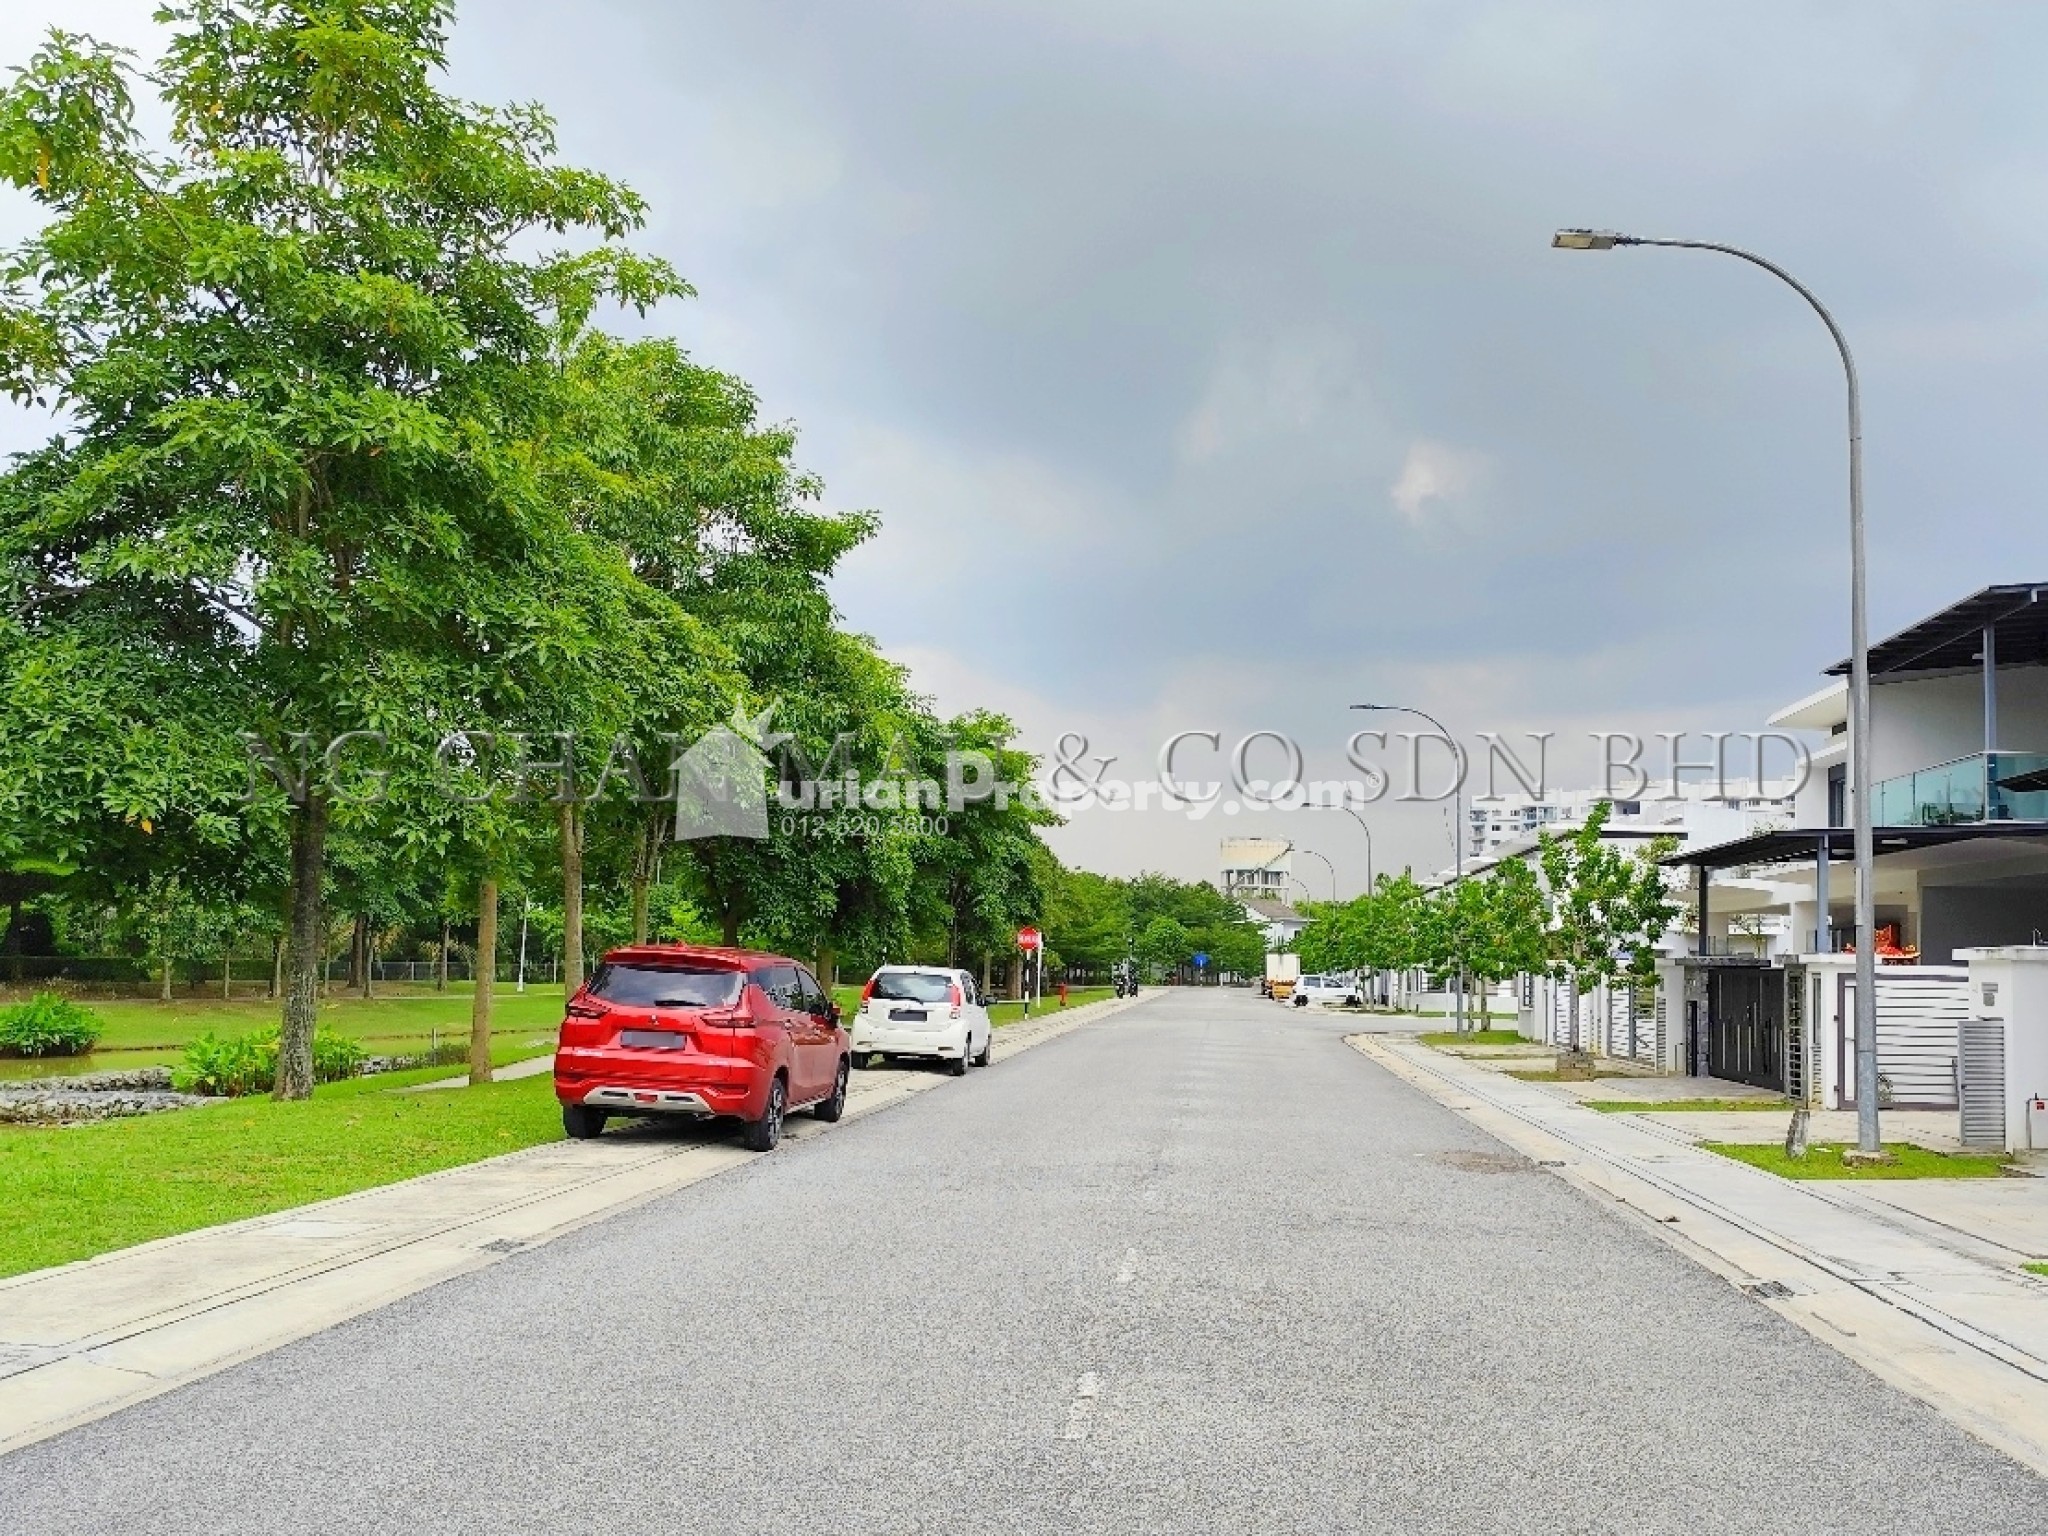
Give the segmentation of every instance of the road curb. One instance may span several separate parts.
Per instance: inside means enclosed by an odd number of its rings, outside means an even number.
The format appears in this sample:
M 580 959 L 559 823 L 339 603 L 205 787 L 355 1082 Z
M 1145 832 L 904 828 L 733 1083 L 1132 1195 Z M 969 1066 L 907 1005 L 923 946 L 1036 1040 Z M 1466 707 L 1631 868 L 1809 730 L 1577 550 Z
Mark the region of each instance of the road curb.
M 648 1144 L 628 1136 L 554 1142 L 238 1222 L 173 1235 L 69 1264 L 0 1280 L 0 1457 L 128 1407 L 764 1157 L 728 1144 Z M 992 1059 L 999 1062 L 1156 997 L 1152 992 L 1047 1014 L 996 1029 Z M 953 1080 L 937 1073 L 906 1071 L 855 1079 L 843 1123 L 865 1119 Z M 790 1122 L 788 1138 L 801 1144 L 836 1128 L 807 1118 Z
M 2048 1372 L 2039 1358 L 1917 1300 L 1905 1276 L 1856 1275 L 1810 1249 L 1796 1235 L 1774 1231 L 1676 1182 L 1622 1166 L 1601 1152 L 1491 1098 L 1483 1078 L 1497 1076 L 1416 1045 L 1405 1049 L 1377 1035 L 1351 1035 L 1346 1044 L 1583 1193 L 1654 1233 L 1660 1240 L 1888 1383 L 1927 1404 L 1960 1428 L 2043 1476 L 2048 1476 Z M 1963 1283 L 2003 1280 L 2017 1295 L 2040 1289 L 2022 1278 L 1998 1275 L 1990 1265 L 1965 1268 Z M 1669 1155 L 1715 1156 L 1672 1142 Z M 1596 1115 L 1559 1100 L 1558 1108 Z M 1745 1170 L 1759 1179 L 1776 1180 L 1761 1170 Z

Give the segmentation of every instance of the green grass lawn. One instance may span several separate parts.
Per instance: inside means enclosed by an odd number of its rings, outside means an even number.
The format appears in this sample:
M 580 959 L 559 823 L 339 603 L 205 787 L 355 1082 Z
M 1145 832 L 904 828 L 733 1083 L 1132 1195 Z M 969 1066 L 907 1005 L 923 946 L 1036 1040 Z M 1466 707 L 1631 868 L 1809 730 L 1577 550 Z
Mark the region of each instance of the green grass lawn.
M 1787 1101 L 1760 1099 L 1734 1099 L 1694 1098 L 1665 1101 L 1621 1100 L 1596 1100 L 1582 1101 L 1582 1106 L 1605 1113 L 1653 1112 L 1771 1112 L 1788 1113 L 1794 1107 Z
M 2021 1267 L 2028 1272 L 2040 1276 L 2048 1277 L 2048 1263 L 2034 1262 L 2028 1262 Z
M 1947 1155 L 1896 1141 L 1886 1149 L 1898 1160 L 1893 1164 L 1864 1167 L 1845 1165 L 1840 1158 L 1847 1144 L 1812 1144 L 1804 1161 L 1789 1159 L 1780 1144 L 1700 1143 L 1706 1149 L 1790 1179 L 1868 1179 L 1999 1178 L 2005 1157 L 1995 1154 Z
M 1454 1031 L 1424 1032 L 1417 1037 L 1423 1044 L 1433 1046 L 1477 1045 L 1491 1046 L 1541 1043 L 1525 1041 L 1516 1030 L 1480 1029 L 1460 1034 Z
M 1554 1069 L 1523 1070 L 1509 1069 L 1503 1071 L 1502 1075 L 1528 1082 L 1578 1082 L 1631 1075 L 1623 1072 L 1594 1070 L 1590 1079 L 1582 1076 L 1562 1076 Z
M 279 1004 L 272 1000 L 181 999 L 167 1004 L 150 999 L 85 1000 L 105 1026 L 93 1053 L 77 1058 L 0 1059 L 0 1079 L 177 1063 L 187 1042 L 203 1033 L 238 1034 L 278 1022 Z M 428 988 L 400 991 L 366 1000 L 338 995 L 322 1002 L 319 1023 L 358 1040 L 373 1054 L 397 1054 L 425 1048 L 431 1038 L 467 1037 L 472 994 L 466 983 L 439 994 Z M 550 1042 L 562 1016 L 563 994 L 559 986 L 530 986 L 523 994 L 502 983 L 493 1000 L 493 1038 L 523 1041 L 545 1034 Z
M 563 1134 L 550 1078 L 544 1075 L 513 1082 L 419 1094 L 393 1092 L 396 1086 L 450 1075 L 442 1068 L 322 1086 L 307 1103 L 251 1098 L 211 1107 L 65 1128 L 0 1128 L 0 1276 L 65 1263 L 159 1237 L 294 1207 L 557 1139 Z

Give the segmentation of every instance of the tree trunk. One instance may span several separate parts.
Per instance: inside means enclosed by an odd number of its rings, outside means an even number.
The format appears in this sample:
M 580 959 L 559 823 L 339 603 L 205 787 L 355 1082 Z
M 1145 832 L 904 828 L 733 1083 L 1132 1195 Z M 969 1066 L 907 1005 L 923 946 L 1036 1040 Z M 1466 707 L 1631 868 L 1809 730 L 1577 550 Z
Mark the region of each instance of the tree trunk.
M 1568 1033 L 1568 1048 L 1575 1057 L 1580 1051 L 1580 991 L 1577 972 L 1569 973 L 1570 999 Z
M 273 966 L 269 992 L 269 996 L 273 1001 L 282 998 L 284 987 L 286 940 L 285 933 L 281 931 L 274 940 L 273 951 Z
M 470 1080 L 473 1085 L 493 1080 L 490 1051 L 492 1006 L 495 977 L 495 961 L 497 949 L 499 892 L 496 879 L 486 878 L 480 882 L 478 897 L 478 929 L 470 1047 Z
M 222 956 L 222 995 L 223 1001 L 231 1001 L 232 997 L 231 986 L 231 957 L 228 953 Z
M 980 970 L 980 993 L 986 998 L 990 993 L 992 965 L 992 956 L 985 953 L 982 958 L 982 962 Z
M 437 962 L 436 987 L 437 992 L 446 992 L 448 983 L 449 923 L 445 917 L 442 926 Z
M 363 914 L 359 913 L 352 918 L 351 936 L 346 987 L 350 992 L 359 989 L 362 982 L 365 926 L 367 921 Z
M 650 897 L 655 865 L 655 850 L 659 835 L 657 829 L 642 821 L 637 830 L 631 880 L 632 923 L 633 943 L 640 944 L 648 943 Z
M 729 908 L 722 913 L 723 933 L 723 942 L 728 947 L 736 947 L 739 942 L 739 934 L 740 922 L 737 910 Z
M 292 823 L 291 856 L 290 930 L 287 963 L 287 982 L 282 1009 L 279 1062 L 274 1097 L 283 1100 L 309 1099 L 313 1088 L 312 1043 L 316 1025 L 326 937 L 322 913 L 322 886 L 328 807 L 322 793 L 311 789 Z
M 643 944 L 647 943 L 650 929 L 649 914 L 651 887 L 645 877 L 636 871 L 633 877 L 632 890 L 632 930 L 634 943 Z
M 173 1001 L 172 959 L 167 954 L 162 961 L 161 968 L 160 1001 L 167 1003 Z
M 829 942 L 819 945 L 815 958 L 815 967 L 817 978 L 829 995 L 836 982 L 836 950 Z
M 374 932 L 366 915 L 363 919 L 363 935 L 360 995 L 365 1001 L 373 997 L 374 969 L 376 953 Z
M 583 829 L 579 809 L 573 802 L 558 805 L 558 815 L 563 885 L 563 942 L 564 964 L 563 983 L 566 995 L 573 996 L 582 987 L 584 967 L 583 932 Z

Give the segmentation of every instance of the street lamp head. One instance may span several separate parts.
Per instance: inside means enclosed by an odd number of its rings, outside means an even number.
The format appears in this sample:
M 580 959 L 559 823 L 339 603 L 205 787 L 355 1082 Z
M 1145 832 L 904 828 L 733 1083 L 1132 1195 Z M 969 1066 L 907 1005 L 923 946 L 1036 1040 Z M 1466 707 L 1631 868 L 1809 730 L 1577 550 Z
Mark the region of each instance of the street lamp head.
M 1607 250 L 1619 243 L 1626 243 L 1625 238 L 1612 231 L 1600 231 L 1588 229 L 1560 229 L 1553 235 L 1552 248 L 1571 250 Z

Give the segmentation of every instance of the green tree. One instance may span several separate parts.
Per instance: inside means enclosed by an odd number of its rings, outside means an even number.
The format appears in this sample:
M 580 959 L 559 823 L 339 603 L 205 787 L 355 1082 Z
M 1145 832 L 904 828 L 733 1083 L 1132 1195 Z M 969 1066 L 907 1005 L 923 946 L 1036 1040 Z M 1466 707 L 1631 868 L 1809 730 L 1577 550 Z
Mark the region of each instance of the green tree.
M 1480 983 L 1481 997 L 1488 996 L 1495 985 L 1519 975 L 1543 970 L 1545 955 L 1545 912 L 1542 889 L 1533 869 L 1523 860 L 1512 859 L 1494 867 L 1486 876 L 1458 881 L 1448 893 L 1448 919 L 1459 931 L 1450 948 L 1462 958 L 1469 974 Z M 1475 1027 L 1484 1027 L 1483 1017 Z
M 1051 867 L 1045 881 L 1047 890 L 1044 925 L 1047 941 L 1069 964 L 1103 972 L 1126 959 L 1137 934 L 1127 888 L 1123 882 L 1090 871 L 1060 868 L 1048 852 L 1043 858 Z M 1010 941 L 1006 937 L 998 952 L 1007 953 Z
M 1038 830 L 1057 821 L 1052 812 L 1026 798 L 1007 794 L 968 800 L 957 810 L 944 808 L 945 833 L 921 842 L 916 875 L 918 884 L 938 905 L 937 919 L 945 926 L 945 952 L 949 966 L 1010 951 L 1019 927 L 1046 919 L 1046 855 Z M 1008 718 L 988 712 L 974 712 L 950 720 L 927 746 L 924 775 L 945 783 L 945 753 L 973 754 L 994 780 L 1018 787 L 1033 782 L 1038 760 L 1015 745 L 1016 728 Z M 1086 963 L 1060 944 L 1059 936 L 1048 931 L 1048 941 L 1066 964 Z
M 1169 916 L 1162 915 L 1152 919 L 1137 937 L 1137 955 L 1155 978 L 1172 971 L 1189 962 L 1195 950 L 1193 939 L 1188 930 L 1177 920 Z
M 444 0 L 184 0 L 159 12 L 173 34 L 152 79 L 169 110 L 169 145 L 153 150 L 134 126 L 131 66 L 116 49 L 56 34 L 0 97 L 0 176 L 38 202 L 47 222 L 6 259 L 0 303 L 0 373 L 13 395 L 59 408 L 72 426 L 10 473 L 0 551 L 9 615 L 6 645 L 110 675 L 168 675 L 176 692 L 129 706 L 180 748 L 176 777 L 101 786 L 131 817 L 176 817 L 230 839 L 240 810 L 222 767 L 239 756 L 238 726 L 270 740 L 431 723 L 594 650 L 580 584 L 612 578 L 550 501 L 527 446 L 560 397 L 556 348 L 607 297 L 643 307 L 686 288 L 667 267 L 624 248 L 644 205 L 615 181 L 557 164 L 552 123 L 539 107 L 478 107 L 440 91 L 450 10 Z M 292 925 L 278 1095 L 309 1094 L 327 837 L 338 807 L 316 774 L 289 816 Z M 585 237 L 576 252 L 543 248 L 570 231 Z M 90 789 L 91 769 L 57 770 Z
M 1571 991 L 1567 1048 L 1575 1054 L 1581 1051 L 1580 998 L 1588 986 L 1628 975 L 1632 984 L 1644 990 L 1655 986 L 1656 945 L 1676 913 L 1658 863 L 1676 844 L 1669 838 L 1653 839 L 1648 847 L 1625 854 L 1601 837 L 1611 807 L 1601 802 L 1583 824 L 1562 836 L 1540 832 L 1538 855 L 1547 912 L 1545 947 L 1550 974 L 1569 980 Z

